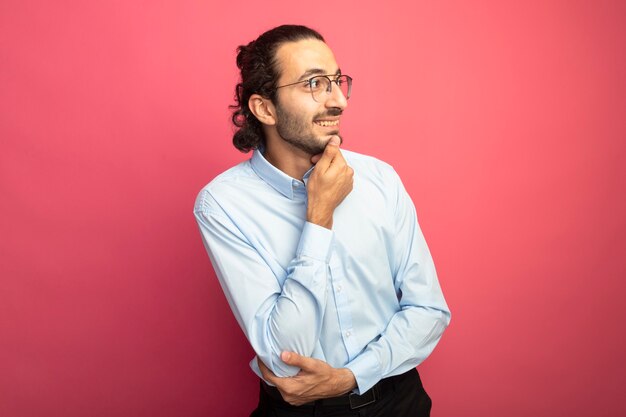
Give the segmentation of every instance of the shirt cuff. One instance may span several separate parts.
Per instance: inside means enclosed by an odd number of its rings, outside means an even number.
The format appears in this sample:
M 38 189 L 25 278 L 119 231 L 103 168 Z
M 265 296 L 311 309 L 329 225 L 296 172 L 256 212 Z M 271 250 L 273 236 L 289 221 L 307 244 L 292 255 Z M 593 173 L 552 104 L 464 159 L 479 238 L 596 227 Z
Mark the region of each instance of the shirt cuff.
M 356 393 L 361 395 L 373 387 L 378 382 L 382 379 L 381 367 L 375 353 L 371 350 L 367 350 L 359 355 L 350 362 L 345 367 L 351 370 L 355 377 L 357 384 L 357 388 Z
M 309 257 L 328 263 L 332 253 L 332 244 L 334 236 L 334 232 L 331 230 L 309 222 L 306 222 L 303 228 L 296 254 L 299 256 L 304 256 Z

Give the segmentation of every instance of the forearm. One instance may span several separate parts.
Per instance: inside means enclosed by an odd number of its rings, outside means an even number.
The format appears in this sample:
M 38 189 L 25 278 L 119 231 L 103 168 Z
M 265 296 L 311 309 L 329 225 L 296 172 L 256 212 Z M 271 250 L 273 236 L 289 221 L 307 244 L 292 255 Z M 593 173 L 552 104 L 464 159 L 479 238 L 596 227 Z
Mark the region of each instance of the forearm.
M 277 376 L 294 376 L 300 369 L 285 364 L 280 358 L 282 351 L 290 351 L 307 356 L 311 356 L 318 342 L 326 303 L 327 285 L 327 265 L 323 262 L 309 258 L 304 260 L 300 257 L 295 261 L 296 265 L 290 268 L 288 275 L 284 282 L 281 294 L 276 297 L 273 303 L 269 303 L 266 311 L 259 311 L 255 318 L 257 322 L 250 326 L 249 339 L 257 354 Z M 258 337 L 252 337 L 253 329 L 260 329 Z
M 317 344 L 326 302 L 329 259 L 333 236 L 332 231 L 308 223 L 304 225 L 293 259 L 285 268 L 272 257 L 247 241 L 229 221 L 228 217 L 218 213 L 203 212 L 196 214 L 205 245 L 221 285 L 234 315 L 256 353 L 278 376 L 293 376 L 299 369 L 283 364 L 278 355 L 286 349 L 310 356 Z
M 368 344 L 364 351 L 345 366 L 354 373 L 360 393 L 367 391 L 377 382 L 393 373 L 399 368 L 409 369 L 416 366 L 425 360 L 432 352 L 439 341 L 450 320 L 450 315 L 446 307 L 439 309 L 411 307 L 398 312 L 390 321 L 387 327 L 378 339 Z
M 286 363 L 302 369 L 295 377 L 285 378 L 278 377 L 267 368 L 262 362 L 257 363 L 264 379 L 277 387 L 286 401 L 293 405 L 302 405 L 318 399 L 341 396 L 353 390 L 356 386 L 356 380 L 352 372 L 346 368 L 334 368 L 323 361 L 292 353 L 284 352 L 281 359 Z
M 372 341 L 346 366 L 354 372 L 360 392 L 367 390 L 379 380 L 397 372 L 410 369 L 425 360 L 432 352 L 450 321 L 450 313 L 439 284 L 432 257 L 418 223 L 415 208 L 398 175 L 390 166 L 387 172 L 391 205 L 388 210 L 393 216 L 390 222 L 392 233 L 388 237 L 390 243 L 387 252 L 393 277 L 394 288 L 399 300 L 398 310 L 390 314 L 385 329 L 378 335 L 372 335 Z

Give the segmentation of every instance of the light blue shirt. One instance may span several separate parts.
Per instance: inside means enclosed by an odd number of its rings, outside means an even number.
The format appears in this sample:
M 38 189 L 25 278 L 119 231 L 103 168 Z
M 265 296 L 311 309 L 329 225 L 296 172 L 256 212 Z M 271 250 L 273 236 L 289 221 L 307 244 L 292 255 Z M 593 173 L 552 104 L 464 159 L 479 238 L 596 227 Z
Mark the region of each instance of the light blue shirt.
M 354 188 L 334 212 L 332 230 L 306 222 L 307 195 L 306 184 L 313 168 L 304 175 L 304 182 L 290 177 L 271 165 L 257 149 L 250 160 L 241 163 L 218 176 L 199 193 L 194 210 L 205 246 L 233 313 L 257 355 L 277 376 L 294 376 L 299 369 L 285 365 L 280 358 L 281 351 L 291 351 L 323 360 L 337 368 L 349 368 L 356 377 L 358 394 L 367 391 L 382 378 L 403 373 L 416 366 L 430 355 L 450 321 L 450 313 L 442 293 L 431 256 L 418 224 L 414 207 L 398 176 L 391 166 L 374 158 L 343 150 L 343 155 L 354 171 Z M 257 375 L 261 376 L 255 357 L 250 364 Z

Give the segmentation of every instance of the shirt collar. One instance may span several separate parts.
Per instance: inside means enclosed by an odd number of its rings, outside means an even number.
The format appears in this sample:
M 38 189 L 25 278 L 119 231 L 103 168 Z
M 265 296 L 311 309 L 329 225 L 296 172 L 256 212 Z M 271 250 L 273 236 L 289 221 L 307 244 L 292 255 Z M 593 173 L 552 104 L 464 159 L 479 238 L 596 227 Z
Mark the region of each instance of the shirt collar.
M 314 167 L 308 170 L 303 177 L 304 185 L 302 181 L 295 179 L 281 171 L 266 160 L 263 155 L 264 148 L 254 149 L 251 159 L 251 166 L 255 173 L 264 181 L 289 199 L 306 199 L 306 184 L 311 173 Z

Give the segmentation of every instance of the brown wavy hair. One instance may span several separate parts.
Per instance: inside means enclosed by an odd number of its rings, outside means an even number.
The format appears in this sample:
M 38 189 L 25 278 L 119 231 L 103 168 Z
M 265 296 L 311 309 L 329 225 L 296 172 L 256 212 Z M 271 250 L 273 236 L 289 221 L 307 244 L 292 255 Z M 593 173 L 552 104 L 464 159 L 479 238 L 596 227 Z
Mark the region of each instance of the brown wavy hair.
M 249 109 L 248 102 L 252 94 L 258 94 L 275 102 L 276 94 L 276 82 L 280 75 L 276 57 L 276 50 L 283 44 L 289 42 L 295 42 L 306 39 L 317 39 L 325 43 L 324 38 L 316 31 L 307 27 L 299 25 L 283 25 L 265 32 L 255 40 L 245 45 L 240 45 L 237 49 L 236 63 L 240 71 L 240 80 L 235 89 L 235 100 L 236 104 L 229 106 L 232 111 L 232 121 L 236 128 L 233 138 L 233 145 L 242 152 L 247 152 L 265 145 L 265 137 L 263 132 L 262 125 Z

